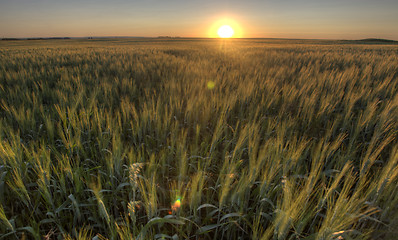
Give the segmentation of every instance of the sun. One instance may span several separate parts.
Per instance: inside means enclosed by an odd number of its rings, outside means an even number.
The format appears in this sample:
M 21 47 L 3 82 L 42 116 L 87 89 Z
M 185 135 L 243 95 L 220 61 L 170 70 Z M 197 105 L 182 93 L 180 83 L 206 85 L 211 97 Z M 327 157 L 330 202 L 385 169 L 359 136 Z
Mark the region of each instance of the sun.
M 230 38 L 234 35 L 234 31 L 232 27 L 228 25 L 224 25 L 220 27 L 217 32 L 219 36 L 219 37 L 224 38 Z
M 208 37 L 211 38 L 224 38 L 222 39 L 231 38 L 240 38 L 244 37 L 242 25 L 244 23 L 236 16 L 222 17 L 218 16 L 217 18 L 211 19 L 210 18 L 209 22 L 212 22 L 207 31 L 208 31 Z

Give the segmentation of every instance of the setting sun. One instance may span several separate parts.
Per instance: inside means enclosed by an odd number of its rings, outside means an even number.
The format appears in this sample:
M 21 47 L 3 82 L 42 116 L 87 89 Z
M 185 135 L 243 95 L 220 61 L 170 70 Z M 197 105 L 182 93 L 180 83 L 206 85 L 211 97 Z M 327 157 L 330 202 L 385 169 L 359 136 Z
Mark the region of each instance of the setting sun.
M 221 17 L 212 20 L 212 23 L 208 29 L 208 37 L 213 38 L 242 38 L 243 36 L 242 22 L 238 21 L 240 19 L 237 17 L 233 16 L 231 17 Z
M 233 36 L 234 32 L 233 28 L 231 26 L 227 25 L 224 25 L 219 28 L 217 34 L 218 32 L 218 35 L 222 38 L 229 38 Z

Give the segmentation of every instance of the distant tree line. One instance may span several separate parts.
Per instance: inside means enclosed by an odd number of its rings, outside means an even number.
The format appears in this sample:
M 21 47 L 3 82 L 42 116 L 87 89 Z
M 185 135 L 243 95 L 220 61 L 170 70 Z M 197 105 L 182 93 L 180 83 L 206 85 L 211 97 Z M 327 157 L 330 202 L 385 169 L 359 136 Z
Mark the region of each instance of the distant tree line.
M 72 39 L 68 37 L 52 37 L 50 38 L 2 38 L 1 40 L 5 41 L 20 40 L 59 40 Z

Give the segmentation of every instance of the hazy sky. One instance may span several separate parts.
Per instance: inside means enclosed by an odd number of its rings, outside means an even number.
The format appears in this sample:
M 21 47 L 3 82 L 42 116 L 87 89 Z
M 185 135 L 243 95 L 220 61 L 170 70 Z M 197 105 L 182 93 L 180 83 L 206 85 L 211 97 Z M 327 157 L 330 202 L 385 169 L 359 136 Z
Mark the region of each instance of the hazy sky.
M 398 0 L 245 0 L 202 0 L 198 1 L 180 0 L 35 0 L 0 0 L 0 38 L 7 37 L 44 37 L 67 36 L 71 37 L 92 36 L 156 36 L 163 35 L 187 37 L 210 37 L 209 32 L 213 25 L 223 19 L 231 19 L 241 30 L 241 37 L 316 38 L 347 39 L 356 39 L 372 37 L 393 39 L 398 40 Z

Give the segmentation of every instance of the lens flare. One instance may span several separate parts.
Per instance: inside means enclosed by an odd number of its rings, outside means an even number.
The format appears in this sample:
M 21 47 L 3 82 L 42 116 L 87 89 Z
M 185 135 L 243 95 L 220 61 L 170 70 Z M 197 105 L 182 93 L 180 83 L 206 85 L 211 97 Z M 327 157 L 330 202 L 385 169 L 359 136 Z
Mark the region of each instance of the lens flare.
M 173 204 L 172 206 L 172 210 L 175 211 L 179 210 L 181 206 L 181 201 L 179 197 Z
M 215 87 L 215 83 L 213 81 L 209 81 L 207 84 L 207 88 L 211 90 Z

